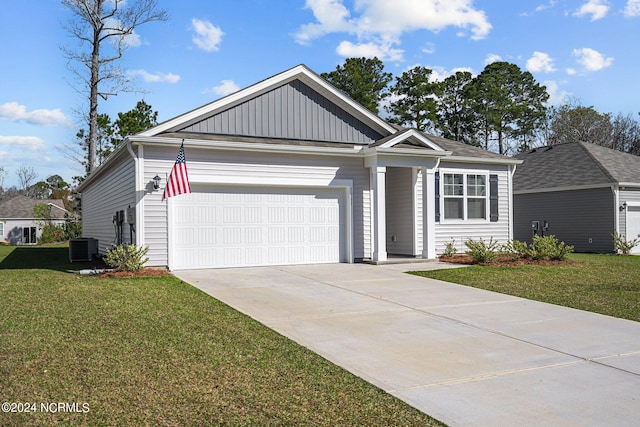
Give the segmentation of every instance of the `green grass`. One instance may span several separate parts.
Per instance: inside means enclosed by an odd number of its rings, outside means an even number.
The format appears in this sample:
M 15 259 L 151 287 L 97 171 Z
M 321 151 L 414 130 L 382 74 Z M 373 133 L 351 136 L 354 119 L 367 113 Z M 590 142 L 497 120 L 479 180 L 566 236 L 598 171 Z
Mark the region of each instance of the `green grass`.
M 510 266 L 473 266 L 465 268 L 418 272 L 413 274 L 507 294 L 631 320 L 640 321 L 640 256 L 622 256 L 587 254 L 573 254 L 568 258 L 575 263 L 552 266 L 541 266 L 527 265 L 514 267 Z
M 68 264 L 66 246 L 25 248 L 0 247 L 0 402 L 34 402 L 38 412 L 29 414 L 0 413 L 0 425 L 234 425 L 442 425 L 426 415 L 172 276 L 140 278 L 103 278 L 80 276 L 75 270 L 88 265 Z M 88 403 L 89 413 L 40 413 L 40 404 L 49 402 Z

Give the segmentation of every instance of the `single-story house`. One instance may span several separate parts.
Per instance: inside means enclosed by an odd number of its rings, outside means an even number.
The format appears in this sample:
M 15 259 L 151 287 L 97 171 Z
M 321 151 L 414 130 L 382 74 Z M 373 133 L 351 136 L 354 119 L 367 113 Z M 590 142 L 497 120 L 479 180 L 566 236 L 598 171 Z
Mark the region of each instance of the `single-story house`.
M 34 207 L 39 204 L 46 204 L 49 208 L 50 216 L 52 224 L 63 225 L 66 212 L 63 201 L 59 199 L 33 199 L 22 195 L 18 195 L 11 198 L 0 201 L 0 240 L 15 245 L 23 245 L 36 244 L 42 233 L 42 224 L 40 224 L 34 213 Z
M 434 259 L 453 238 L 461 249 L 466 239 L 492 238 L 505 242 L 512 238 L 512 174 L 519 161 L 445 139 L 394 126 L 351 99 L 302 64 L 128 138 L 81 184 L 83 236 L 98 239 L 100 254 L 118 240 L 148 247 L 149 266 L 166 266 L 171 269 L 370 261 L 381 262 L 394 255 Z M 162 199 L 162 193 L 182 143 L 184 147 L 192 193 Z
M 534 232 L 554 235 L 560 240 L 575 247 L 578 252 L 614 253 L 612 234 L 615 230 L 630 240 L 640 237 L 640 157 L 582 141 L 532 149 L 515 157 L 525 162 L 517 167 L 513 182 L 514 204 L 514 239 L 531 242 Z M 636 247 L 633 252 L 640 253 L 640 248 Z

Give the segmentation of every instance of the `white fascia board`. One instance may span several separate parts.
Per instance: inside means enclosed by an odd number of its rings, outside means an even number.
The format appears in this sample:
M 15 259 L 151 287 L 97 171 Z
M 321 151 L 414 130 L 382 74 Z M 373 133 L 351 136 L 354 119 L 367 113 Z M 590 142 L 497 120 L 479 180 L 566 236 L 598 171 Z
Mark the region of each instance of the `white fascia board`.
M 585 190 L 607 188 L 611 188 L 612 183 L 604 183 L 600 184 L 588 185 L 579 186 L 575 186 L 555 187 L 535 189 L 521 190 L 514 190 L 512 194 L 524 194 L 545 193 L 569 191 Z
M 438 151 L 445 151 L 440 147 L 432 141 L 422 134 L 418 132 L 414 129 L 411 129 L 406 132 L 400 134 L 381 145 L 380 144 L 380 148 L 390 148 L 396 145 L 405 141 L 411 137 L 413 137 L 417 139 L 432 149 Z
M 390 134 L 397 132 L 395 128 L 338 90 L 304 65 L 300 65 L 269 78 L 198 108 L 169 120 L 136 135 L 139 136 L 154 136 L 171 130 L 177 127 L 185 126 L 190 122 L 195 121 L 217 110 L 234 104 L 265 91 L 272 87 L 281 85 L 288 81 L 301 77 L 303 81 L 312 82 L 315 88 L 325 95 L 330 95 L 329 98 L 338 99 L 353 109 L 375 127 L 384 130 Z
M 331 156 L 343 156 L 352 157 L 361 156 L 362 147 L 346 148 L 319 147 L 313 146 L 301 146 L 261 143 L 252 143 L 228 141 L 222 141 L 202 140 L 186 138 L 182 139 L 166 137 L 148 137 L 136 136 L 131 138 L 132 144 L 155 145 L 166 145 L 177 146 L 181 143 L 188 147 L 204 148 L 214 150 L 228 150 L 246 152 L 277 153 L 278 154 L 311 154 Z
M 622 182 L 618 183 L 618 185 L 621 189 L 630 188 L 640 188 L 640 183 L 636 182 L 635 183 L 627 182 Z
M 505 157 L 504 159 L 496 158 L 471 157 L 463 156 L 458 156 L 452 155 L 446 159 L 447 161 L 461 163 L 487 164 L 506 165 L 518 165 L 523 163 L 523 160 L 518 160 L 510 158 Z

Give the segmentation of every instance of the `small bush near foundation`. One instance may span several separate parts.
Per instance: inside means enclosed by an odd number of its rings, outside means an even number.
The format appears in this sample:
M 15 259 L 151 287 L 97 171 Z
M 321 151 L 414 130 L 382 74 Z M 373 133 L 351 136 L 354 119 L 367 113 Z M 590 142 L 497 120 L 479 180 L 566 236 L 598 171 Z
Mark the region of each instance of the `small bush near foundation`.
M 136 272 L 141 270 L 149 259 L 145 257 L 149 249 L 148 247 L 139 247 L 133 244 L 121 244 L 109 249 L 107 249 L 104 261 L 106 265 L 118 271 Z
M 620 234 L 616 230 L 611 235 L 613 239 L 615 249 L 617 254 L 625 255 L 629 255 L 632 249 L 640 243 L 640 239 L 637 238 L 632 240 L 626 240 L 626 237 Z
M 529 257 L 528 256 L 528 252 L 529 248 L 526 242 L 515 240 L 513 240 L 502 246 L 501 251 L 504 254 L 509 256 L 513 262 L 515 261 Z
M 563 242 L 559 242 L 557 238 L 553 235 L 547 236 L 533 236 L 533 242 L 529 247 L 527 252 L 529 257 L 534 260 L 553 260 L 562 261 L 566 259 L 568 254 L 573 252 L 574 248 L 575 247 L 567 245 Z
M 497 259 L 500 246 L 498 242 L 491 238 L 487 243 L 482 239 L 475 241 L 470 239 L 465 242 L 465 246 L 469 249 L 467 252 L 473 259 L 474 263 L 478 263 L 482 264 L 489 263 Z
M 456 254 L 457 253 L 457 249 L 455 245 L 455 241 L 453 238 L 450 242 L 446 243 L 445 248 L 441 256 L 446 257 L 450 257 Z

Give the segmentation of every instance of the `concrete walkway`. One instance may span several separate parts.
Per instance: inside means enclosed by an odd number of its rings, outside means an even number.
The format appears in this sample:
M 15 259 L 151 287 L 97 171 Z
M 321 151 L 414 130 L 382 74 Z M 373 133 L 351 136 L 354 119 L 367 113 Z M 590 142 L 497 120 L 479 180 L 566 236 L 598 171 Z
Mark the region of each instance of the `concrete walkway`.
M 640 424 L 640 323 L 623 320 L 404 274 L 404 269 L 420 270 L 442 267 L 433 263 L 375 266 L 363 264 L 339 264 L 182 271 L 175 273 L 178 277 L 434 417 L 452 426 L 634 426 Z

